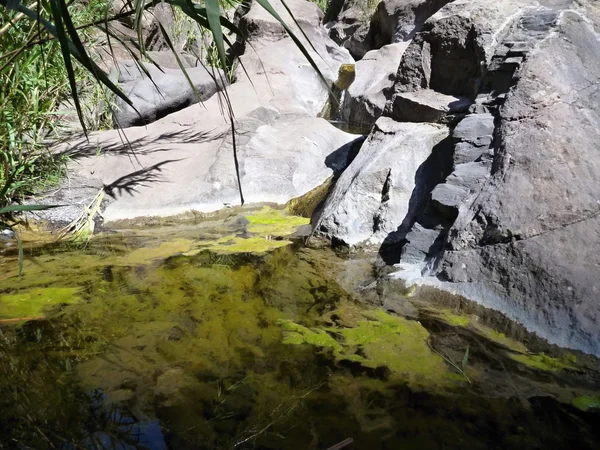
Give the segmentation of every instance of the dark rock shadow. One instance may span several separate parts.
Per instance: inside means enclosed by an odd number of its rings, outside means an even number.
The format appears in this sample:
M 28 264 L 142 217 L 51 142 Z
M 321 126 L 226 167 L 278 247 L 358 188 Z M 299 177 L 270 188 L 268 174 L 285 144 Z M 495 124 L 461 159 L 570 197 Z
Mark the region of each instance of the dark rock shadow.
M 425 214 L 432 190 L 438 184 L 444 181 L 453 170 L 453 159 L 454 147 L 452 138 L 449 136 L 436 145 L 427 159 L 417 170 L 415 174 L 415 187 L 411 194 L 408 211 L 398 229 L 388 234 L 379 248 L 378 254 L 385 264 L 391 265 L 399 262 L 402 250 L 406 242 L 406 236 L 416 221 Z
M 329 168 L 333 170 L 336 177 L 340 175 L 352 162 L 357 155 L 362 145 L 366 138 L 366 136 L 361 136 L 356 139 L 341 147 L 328 155 L 325 159 L 325 165 Z

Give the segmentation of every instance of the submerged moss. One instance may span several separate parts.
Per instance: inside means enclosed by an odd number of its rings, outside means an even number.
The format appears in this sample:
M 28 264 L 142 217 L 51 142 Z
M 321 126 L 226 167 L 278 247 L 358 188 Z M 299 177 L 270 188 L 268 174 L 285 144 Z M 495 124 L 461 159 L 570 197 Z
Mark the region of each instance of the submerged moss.
M 511 354 L 510 357 L 514 360 L 533 368 L 544 371 L 553 371 L 573 369 L 575 368 L 576 359 L 574 355 L 565 355 L 560 358 L 554 358 L 549 356 L 542 352 L 542 353 L 532 355 L 524 354 Z
M 79 289 L 75 288 L 63 288 L 52 287 L 48 288 L 36 288 L 26 291 L 13 294 L 6 294 L 0 295 L 0 319 L 22 319 L 24 320 L 43 317 L 57 309 L 62 305 L 72 304 L 80 301 L 79 293 Z
M 265 207 L 260 211 L 251 215 L 246 216 L 249 222 L 248 229 L 249 232 L 269 236 L 284 236 L 292 234 L 300 226 L 310 224 L 310 218 L 288 215 L 283 210 L 277 210 L 269 207 Z
M 583 411 L 600 410 L 600 396 L 592 396 L 589 395 L 585 396 L 581 396 L 577 397 L 572 401 L 572 405 L 577 408 Z
M 353 327 L 336 326 L 310 329 L 289 321 L 280 322 L 286 332 L 283 342 L 289 344 L 307 344 L 331 350 L 337 361 L 345 360 L 357 363 L 366 368 L 376 369 L 384 367 L 391 371 L 390 377 L 407 383 L 413 388 L 438 387 L 448 385 L 449 379 L 444 376 L 448 371 L 443 359 L 432 351 L 428 344 L 429 333 L 420 323 L 391 315 L 382 311 L 371 312 L 364 310 Z M 347 315 L 345 309 L 338 314 L 334 311 L 330 316 L 342 317 Z
M 431 312 L 434 316 L 440 319 L 450 325 L 456 327 L 467 327 L 471 323 L 471 319 L 463 315 L 457 314 L 448 309 L 443 309 L 439 309 Z

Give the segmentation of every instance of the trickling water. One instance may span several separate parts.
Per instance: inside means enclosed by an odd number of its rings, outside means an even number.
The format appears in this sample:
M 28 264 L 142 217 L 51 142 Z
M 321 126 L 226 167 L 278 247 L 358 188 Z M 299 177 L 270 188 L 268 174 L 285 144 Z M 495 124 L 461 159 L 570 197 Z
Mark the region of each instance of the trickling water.
M 86 248 L 29 247 L 23 279 L 16 276 L 15 254 L 9 251 L 0 259 L 0 320 L 28 316 L 38 319 L 0 327 L 0 448 L 237 449 L 326 449 L 350 438 L 353 442 L 344 449 L 480 449 L 598 448 L 600 433 L 594 412 L 582 412 L 569 404 L 573 399 L 596 395 L 598 374 L 573 355 L 530 355 L 525 345 L 484 325 L 479 318 L 424 303 L 405 318 L 363 304 L 351 287 L 371 278 L 368 263 L 339 259 L 329 252 L 306 249 L 279 238 L 306 219 L 280 217 L 267 210 L 247 215 L 250 225 L 240 220 L 149 229 L 96 238 Z M 398 302 L 398 290 L 386 300 Z

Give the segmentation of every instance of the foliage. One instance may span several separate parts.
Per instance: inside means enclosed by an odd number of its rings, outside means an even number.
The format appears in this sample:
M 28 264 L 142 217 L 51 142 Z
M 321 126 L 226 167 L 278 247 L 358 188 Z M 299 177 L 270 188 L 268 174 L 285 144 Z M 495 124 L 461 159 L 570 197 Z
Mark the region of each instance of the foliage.
M 108 40 L 113 39 L 122 44 L 137 62 L 150 59 L 145 49 L 142 28 L 142 23 L 147 10 L 157 4 L 158 0 L 133 0 L 125 2 L 119 14 L 108 18 L 108 3 L 103 0 L 92 0 L 83 6 L 63 0 L 36 0 L 29 6 L 19 0 L 0 0 L 0 12 L 4 25 L 0 33 L 6 35 L 7 43 L 0 46 L 0 72 L 4 88 L 1 99 L 3 114 L 0 120 L 5 126 L 0 132 L 1 137 L 2 165 L 0 183 L 9 186 L 8 195 L 0 200 L 0 206 L 16 200 L 32 190 L 32 181 L 44 178 L 57 171 L 40 170 L 39 162 L 51 160 L 41 145 L 43 139 L 54 126 L 54 113 L 59 103 L 70 95 L 84 132 L 90 128 L 86 121 L 85 104 L 82 86 L 89 85 L 85 80 L 93 80 L 92 85 L 101 86 L 132 106 L 132 102 L 98 65 L 90 51 L 92 30 L 98 27 Z M 232 43 L 228 36 L 244 37 L 234 24 L 230 22 L 223 11 L 224 7 L 234 7 L 237 0 L 205 0 L 198 2 L 191 0 L 163 0 L 169 5 L 192 20 L 203 34 L 210 32 L 214 48 L 208 62 L 225 68 L 229 66 L 226 50 Z M 110 22 L 128 16 L 133 17 L 137 39 L 127 44 L 111 30 Z M 257 0 L 258 4 L 279 21 L 319 75 L 325 81 L 308 51 L 267 0 Z M 191 84 L 175 48 L 163 26 L 159 23 L 160 31 Z M 233 153 L 241 202 L 244 203 L 235 143 Z M 225 105 L 224 112 L 233 119 L 234 115 L 227 93 L 221 93 Z M 235 130 L 234 119 L 230 120 L 233 134 Z M 143 65 L 139 64 L 141 70 L 147 72 Z

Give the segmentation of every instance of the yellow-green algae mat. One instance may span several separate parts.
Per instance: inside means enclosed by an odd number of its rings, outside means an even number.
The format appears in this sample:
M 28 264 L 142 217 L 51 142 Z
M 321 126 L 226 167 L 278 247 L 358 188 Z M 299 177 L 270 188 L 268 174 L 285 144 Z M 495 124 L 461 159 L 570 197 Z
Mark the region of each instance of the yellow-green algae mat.
M 266 206 L 259 210 L 251 211 L 243 216 L 249 221 L 245 228 L 246 236 L 242 237 L 216 230 L 207 237 L 196 238 L 189 227 L 179 233 L 176 226 L 170 238 L 165 240 L 170 234 L 159 228 L 154 230 L 157 237 L 153 237 L 153 230 L 145 230 L 141 233 L 143 244 L 132 248 L 114 244 L 112 236 L 100 236 L 95 238 L 101 248 L 104 239 L 111 243 L 104 249 L 93 253 L 82 251 L 81 247 L 75 247 L 72 252 L 67 248 L 55 253 L 26 252 L 23 277 L 18 276 L 17 256 L 0 258 L 0 268 L 3 273 L 0 277 L 0 323 L 10 323 L 47 317 L 63 305 L 73 304 L 81 300 L 78 294 L 81 285 L 94 269 L 109 265 L 126 266 L 150 264 L 178 254 L 191 256 L 206 250 L 218 254 L 254 253 L 261 254 L 289 245 L 291 241 L 283 238 L 294 233 L 299 227 L 311 223 L 309 218 L 290 215 L 283 211 Z M 48 235 L 40 236 L 40 241 L 44 246 L 50 242 Z M 146 240 L 143 235 L 150 236 Z
M 335 318 L 334 326 L 306 327 L 288 320 L 278 321 L 285 331 L 284 343 L 292 345 L 310 345 L 331 353 L 337 362 L 346 361 L 356 363 L 363 367 L 373 369 L 386 368 L 390 371 L 389 380 L 407 383 L 412 389 L 452 387 L 455 381 L 467 381 L 456 373 L 450 372 L 442 357 L 433 351 L 428 343 L 429 333 L 419 322 L 392 315 L 380 310 L 365 310 L 356 305 L 344 304 L 327 316 Z
M 454 327 L 469 329 L 474 331 L 487 339 L 496 343 L 505 348 L 509 357 L 514 360 L 524 365 L 537 370 L 549 372 L 553 372 L 565 370 L 577 370 L 577 357 L 567 352 L 560 357 L 552 357 L 543 352 L 537 354 L 531 353 L 523 343 L 507 336 L 478 321 L 476 316 L 470 316 L 458 314 L 450 309 L 440 307 L 434 310 L 429 311 L 432 315 L 444 322 Z

